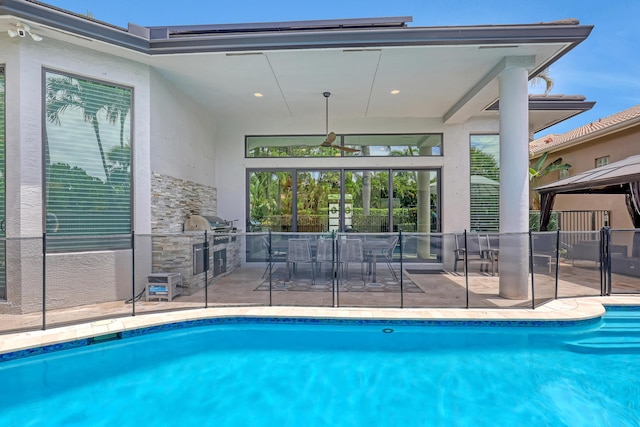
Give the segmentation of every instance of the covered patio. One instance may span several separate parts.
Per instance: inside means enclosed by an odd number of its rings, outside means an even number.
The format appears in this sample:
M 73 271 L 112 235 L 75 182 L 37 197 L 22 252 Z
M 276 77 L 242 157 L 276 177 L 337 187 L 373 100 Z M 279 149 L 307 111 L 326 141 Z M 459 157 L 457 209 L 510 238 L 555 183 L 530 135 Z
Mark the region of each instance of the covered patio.
M 337 232 L 346 231 L 346 188 L 355 170 L 365 182 L 372 171 L 391 176 L 398 171 L 415 174 L 412 227 L 419 232 L 458 233 L 470 228 L 470 138 L 474 135 L 499 135 L 495 161 L 500 165 L 500 233 L 526 233 L 528 229 L 528 141 L 531 134 L 590 107 L 583 98 L 539 100 L 528 96 L 528 81 L 573 50 L 588 37 L 593 27 L 573 19 L 527 24 L 441 27 L 411 27 L 411 17 L 393 17 L 272 23 L 118 27 L 36 2 L 9 0 L 0 5 L 0 43 L 6 68 L 6 164 L 19 165 L 7 175 L 5 199 L 15 201 L 6 219 L 6 239 L 49 239 L 47 266 L 54 280 L 63 281 L 70 297 L 88 291 L 97 300 L 126 299 L 130 284 L 124 272 L 135 270 L 136 287 L 142 286 L 150 274 L 175 270 L 182 251 L 189 251 L 188 234 L 183 234 L 185 220 L 190 214 L 214 215 L 237 222 L 238 231 L 251 231 L 250 173 L 294 171 L 275 186 L 297 192 L 301 191 L 295 180 L 302 174 L 334 173 L 325 183 L 339 194 Z M 80 115 L 60 118 L 66 107 L 51 115 L 26 112 L 50 112 L 67 92 L 51 85 L 57 81 L 122 95 L 99 111 L 117 112 L 120 128 L 113 131 L 107 149 L 125 152 L 117 162 L 105 154 L 106 132 L 99 133 Z M 40 278 L 23 269 L 25 255 L 7 244 L 7 273 L 0 310 L 25 312 Z M 499 295 L 517 300 L 528 296 L 527 244 L 524 239 L 500 254 Z M 306 138 L 309 147 L 319 147 L 334 131 L 339 149 L 355 148 L 357 155 L 338 154 L 249 156 L 250 138 L 277 139 L 275 146 L 287 146 L 288 137 Z M 162 247 L 148 239 L 144 261 L 134 266 L 131 246 L 125 238 L 106 250 L 87 237 L 87 247 L 52 250 L 51 242 L 82 234 L 76 226 L 89 233 L 136 235 L 130 237 L 165 235 Z M 67 196 L 83 186 L 86 180 L 113 199 L 92 196 L 90 214 L 78 221 L 83 209 L 72 211 Z M 368 152 L 370 146 L 387 148 L 389 138 L 414 138 L 407 153 L 401 156 Z M 279 196 L 269 201 L 280 216 L 290 216 L 294 232 L 299 205 L 293 196 L 286 212 Z M 393 224 L 394 188 L 390 183 L 378 197 L 388 203 L 381 208 Z M 78 185 L 59 186 L 52 169 L 66 176 L 78 171 Z M 119 225 L 95 223 L 116 205 Z M 38 38 L 9 37 L 25 24 Z M 115 192 L 111 178 L 115 173 L 122 182 Z M 438 177 L 436 191 L 431 193 L 431 174 Z M 82 138 L 65 137 L 82 127 Z M 233 260 L 248 268 L 247 260 L 239 255 Z M 330 110 L 324 92 L 332 94 Z M 446 249 L 445 265 L 454 252 Z M 62 221 L 50 225 L 51 214 Z M 435 209 L 439 217 L 434 222 L 430 216 Z

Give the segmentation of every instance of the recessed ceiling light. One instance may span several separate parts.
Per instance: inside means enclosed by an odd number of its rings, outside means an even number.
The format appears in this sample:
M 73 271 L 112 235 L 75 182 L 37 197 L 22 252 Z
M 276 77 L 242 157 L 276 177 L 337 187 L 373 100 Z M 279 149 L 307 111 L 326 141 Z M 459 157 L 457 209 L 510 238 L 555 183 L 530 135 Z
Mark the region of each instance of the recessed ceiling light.
M 390 93 L 394 95 L 400 93 L 400 90 L 395 89 L 397 90 L 392 90 Z
M 257 92 L 253 94 L 255 95 L 253 96 L 258 97 L 263 97 L 263 94 L 258 92 Z

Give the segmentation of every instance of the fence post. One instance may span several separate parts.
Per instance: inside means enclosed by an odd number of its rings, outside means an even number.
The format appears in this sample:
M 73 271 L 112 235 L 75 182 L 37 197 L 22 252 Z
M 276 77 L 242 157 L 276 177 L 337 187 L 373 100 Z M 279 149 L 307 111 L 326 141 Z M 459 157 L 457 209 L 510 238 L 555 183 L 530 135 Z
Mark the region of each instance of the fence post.
M 272 235 L 271 228 L 269 228 L 268 235 L 268 248 L 269 270 L 269 306 L 272 306 L 272 271 L 273 267 L 272 252 Z
M 467 231 L 465 228 L 464 233 L 464 263 L 465 277 L 466 299 L 466 307 L 468 310 L 469 306 L 469 289 L 468 266 L 468 259 L 467 254 L 468 256 L 467 234 Z
M 600 270 L 601 292 L 601 296 L 607 296 L 611 294 L 611 270 L 610 247 L 610 242 L 611 236 L 609 227 L 606 226 L 601 228 L 600 233 L 600 252 L 599 256 L 600 260 Z
M 46 330 L 46 230 L 42 237 L 42 295 L 42 330 Z
M 204 257 L 203 264 L 205 276 L 205 308 L 208 308 L 208 282 L 209 260 L 209 251 L 208 234 L 205 228 L 204 235 L 203 253 Z
M 331 230 L 332 254 L 331 272 L 332 288 L 332 306 L 337 307 L 339 303 L 337 297 L 336 278 L 338 265 L 336 259 L 336 247 L 337 243 L 335 230 Z
M 555 280 L 555 299 L 558 299 L 558 289 L 559 273 L 559 269 L 560 247 L 560 239 L 561 237 L 560 232 L 560 228 L 558 228 L 557 233 L 556 244 L 556 248 L 555 252 L 556 256 Z
M 403 283 L 403 241 L 402 230 L 399 230 L 399 239 L 398 239 L 400 246 L 400 279 L 401 301 L 401 307 L 399 308 L 404 308 L 404 304 Z M 393 251 L 392 249 L 391 257 L 391 261 L 393 261 Z
M 532 309 L 535 309 L 535 286 L 534 277 L 535 276 L 534 269 L 534 263 L 533 258 L 534 254 L 533 239 L 532 232 L 530 229 L 528 233 L 529 235 L 529 260 L 531 277 L 532 299 Z
M 135 234 L 133 229 L 131 232 L 131 240 L 132 262 L 132 277 L 131 282 L 132 288 L 132 292 L 131 296 L 132 300 L 132 316 L 136 316 L 136 309 L 135 305 L 136 303 L 135 280 Z

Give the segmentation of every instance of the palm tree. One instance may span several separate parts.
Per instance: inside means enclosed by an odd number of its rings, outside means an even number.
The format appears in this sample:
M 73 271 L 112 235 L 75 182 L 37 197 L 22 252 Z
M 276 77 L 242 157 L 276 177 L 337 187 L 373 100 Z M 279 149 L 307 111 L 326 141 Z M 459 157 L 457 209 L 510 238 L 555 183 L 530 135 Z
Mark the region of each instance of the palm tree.
M 103 148 L 98 119 L 98 112 L 105 111 L 108 122 L 114 124 L 119 120 L 120 126 L 120 147 L 125 148 L 124 135 L 125 122 L 131 106 L 130 90 L 64 76 L 48 78 L 46 88 L 47 105 L 46 112 L 47 118 L 52 124 L 61 125 L 60 117 L 68 109 L 77 109 L 81 110 L 85 121 L 91 123 L 96 139 L 107 183 L 110 183 L 110 170 L 107 164 L 107 159 Z
M 536 86 L 540 82 L 544 82 L 545 86 L 545 90 L 544 95 L 548 95 L 553 87 L 554 83 L 553 79 L 550 76 L 548 67 L 539 73 L 534 77 L 532 78 L 530 82 L 532 86 Z
M 529 170 L 529 176 L 532 189 L 533 188 L 537 187 L 541 180 L 550 173 L 554 171 L 567 170 L 572 166 L 566 163 L 563 164 L 561 157 L 551 162 L 547 165 L 543 167 L 543 166 L 547 160 L 549 153 L 545 151 L 533 166 Z M 534 192 L 533 196 L 532 205 L 533 209 L 540 209 L 540 197 L 538 192 Z
M 131 107 L 131 95 L 130 90 L 124 88 L 112 86 L 104 86 L 107 90 L 105 98 L 106 105 L 104 107 L 107 115 L 107 119 L 110 124 L 116 124 L 118 121 L 120 126 L 119 133 L 120 148 L 125 148 L 124 134 L 125 123 Z

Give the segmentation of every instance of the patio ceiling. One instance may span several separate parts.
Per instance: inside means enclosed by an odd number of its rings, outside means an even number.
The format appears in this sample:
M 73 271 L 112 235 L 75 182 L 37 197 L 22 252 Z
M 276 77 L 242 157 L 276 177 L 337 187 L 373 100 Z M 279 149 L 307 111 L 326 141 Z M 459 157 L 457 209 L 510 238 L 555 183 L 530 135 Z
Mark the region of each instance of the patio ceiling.
M 163 75 L 215 116 L 252 116 L 280 120 L 324 117 L 324 91 L 331 91 L 330 116 L 350 119 L 392 117 L 419 117 L 441 119 L 462 99 L 472 92 L 477 83 L 487 76 L 504 57 L 514 53 L 512 48 L 481 49 L 477 46 L 421 46 L 417 47 L 389 47 L 363 50 L 341 49 L 271 51 L 237 55 L 232 53 L 182 54 L 178 62 L 175 56 L 152 57 L 150 63 Z M 498 81 L 494 79 L 482 87 L 482 91 L 469 100 L 470 112 L 449 122 L 461 122 L 475 115 L 479 115 L 498 98 Z M 518 50 L 518 55 L 550 58 L 556 54 L 561 46 L 525 46 Z M 254 96 L 256 91 L 265 95 L 259 99 Z M 392 95 L 391 90 L 400 90 L 398 94 Z M 498 115 L 494 112 L 485 115 Z
M 32 30 L 47 40 L 59 40 L 148 64 L 171 83 L 202 107 L 212 117 L 258 117 L 268 120 L 303 120 L 324 117 L 324 91 L 330 91 L 330 117 L 352 119 L 391 117 L 430 118 L 450 123 L 461 123 L 474 116 L 496 116 L 498 112 L 487 110 L 499 97 L 497 76 L 511 58 L 532 58 L 531 77 L 561 57 L 587 37 L 593 27 L 580 25 L 574 20 L 524 25 L 499 25 L 456 27 L 409 27 L 410 17 L 276 23 L 162 27 L 142 27 L 131 24 L 127 30 L 43 4 L 16 0 L 4 0 L 0 6 L 0 32 L 4 33 L 18 22 L 28 23 Z M 568 114 L 551 108 L 534 127 L 543 128 Z M 253 95 L 257 92 L 264 94 L 260 99 Z

